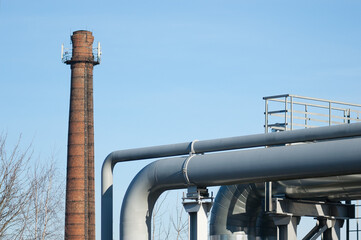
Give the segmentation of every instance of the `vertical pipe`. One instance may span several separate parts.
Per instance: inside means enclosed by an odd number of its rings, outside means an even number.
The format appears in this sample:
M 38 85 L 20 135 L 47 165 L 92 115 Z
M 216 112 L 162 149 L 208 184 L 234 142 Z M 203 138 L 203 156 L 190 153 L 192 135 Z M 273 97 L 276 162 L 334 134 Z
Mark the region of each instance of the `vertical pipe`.
M 308 109 L 306 104 L 305 107 L 305 128 L 308 128 L 307 123 L 308 125 L 308 114 L 307 113 Z
M 268 133 L 268 101 L 269 100 L 265 99 L 265 133 Z
M 290 129 L 293 130 L 293 96 L 290 96 L 290 109 L 291 113 L 290 120 L 290 126 L 291 124 Z
M 332 114 L 331 102 L 329 102 L 329 126 L 331 126 L 332 117 L 331 113 Z
M 271 211 L 272 207 L 272 182 L 265 182 L 265 205 L 264 207 L 266 212 Z M 265 133 L 268 133 L 268 101 L 266 98 L 265 103 Z M 266 148 L 268 147 L 266 146 L 265 146 Z
M 287 131 L 287 115 L 288 105 L 287 107 L 288 102 L 287 98 L 288 98 L 286 95 L 285 100 L 285 123 L 284 130 Z
M 85 239 L 90 240 L 95 239 L 95 215 L 94 192 L 94 141 L 93 118 L 93 66 L 97 64 L 94 60 L 92 50 L 92 46 L 94 38 L 91 32 L 87 31 L 75 31 L 72 36 L 72 41 L 73 47 L 71 60 L 64 63 L 71 65 L 71 91 L 69 117 L 68 146 L 67 167 L 66 202 L 65 233 L 65 239 Z

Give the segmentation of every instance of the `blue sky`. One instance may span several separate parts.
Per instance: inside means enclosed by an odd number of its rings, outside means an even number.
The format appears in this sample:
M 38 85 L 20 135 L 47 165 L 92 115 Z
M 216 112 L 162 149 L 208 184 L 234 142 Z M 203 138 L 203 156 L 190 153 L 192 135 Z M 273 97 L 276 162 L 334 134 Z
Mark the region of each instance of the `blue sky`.
M 9 137 L 15 139 L 21 132 L 25 143 L 33 141 L 34 148 L 39 155 L 45 157 L 56 151 L 59 166 L 65 173 L 70 79 L 70 68 L 60 61 L 60 47 L 62 43 L 70 48 L 70 36 L 73 31 L 83 29 L 93 31 L 96 40 L 101 42 L 103 51 L 102 62 L 94 71 L 96 182 L 97 192 L 97 223 L 99 227 L 100 167 L 107 154 L 115 150 L 163 144 L 249 134 L 263 132 L 263 96 L 287 93 L 357 103 L 361 103 L 361 1 L 215 1 L 182 1 L 178 0 L 158 1 L 68 1 L 48 1 L 0 0 L 0 44 L 1 48 L 0 69 L 0 103 L 1 107 L 0 130 L 8 133 Z M 144 166 L 144 162 L 126 164 L 127 172 L 122 171 L 121 165 L 117 167 L 119 186 L 117 201 L 120 201 L 132 177 Z

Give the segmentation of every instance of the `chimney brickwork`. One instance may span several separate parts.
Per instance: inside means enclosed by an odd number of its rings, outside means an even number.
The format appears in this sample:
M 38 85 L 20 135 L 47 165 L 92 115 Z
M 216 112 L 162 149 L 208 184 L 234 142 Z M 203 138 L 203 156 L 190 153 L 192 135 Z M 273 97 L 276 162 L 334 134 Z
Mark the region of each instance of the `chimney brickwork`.
M 93 66 L 99 63 L 94 60 L 92 48 L 94 38 L 91 32 L 81 30 L 73 33 L 72 38 L 72 58 L 64 63 L 71 65 L 71 84 L 70 103 L 69 118 L 68 141 L 67 170 L 66 199 L 65 236 L 65 240 L 95 240 L 95 207 L 94 184 L 94 141 L 93 98 Z

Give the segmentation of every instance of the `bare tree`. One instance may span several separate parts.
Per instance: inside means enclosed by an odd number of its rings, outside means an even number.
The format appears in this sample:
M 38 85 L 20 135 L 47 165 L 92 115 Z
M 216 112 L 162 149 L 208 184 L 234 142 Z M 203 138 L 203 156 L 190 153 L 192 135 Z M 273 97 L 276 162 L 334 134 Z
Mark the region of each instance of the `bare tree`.
M 58 173 L 53 160 L 48 161 L 44 163 L 32 160 L 32 152 L 30 146 L 23 150 L 20 147 L 20 139 L 8 155 L 6 144 L 6 136 L 0 134 L 0 156 L 1 160 L 0 171 L 0 239 L 57 239 L 62 238 L 63 234 L 64 204 L 63 196 L 64 192 L 64 181 L 59 181 Z
M 25 221 L 21 216 L 26 208 L 32 193 L 31 183 L 28 182 L 26 176 L 27 166 L 31 157 L 31 154 L 28 148 L 23 151 L 20 151 L 19 146 L 20 139 L 9 155 L 6 150 L 6 136 L 0 134 L 0 156 L 1 160 L 0 173 L 0 239 L 18 239 L 24 229 Z
M 172 217 L 171 215 L 171 220 L 170 218 L 174 230 L 176 234 L 176 240 L 180 240 L 187 239 L 188 229 L 188 219 L 184 219 L 184 213 L 185 215 L 184 208 L 179 206 L 179 204 L 176 204 L 175 208 L 176 210 L 175 215 L 176 213 L 175 217 Z M 179 199 L 178 197 L 178 193 L 177 195 L 177 199 Z
M 167 193 L 159 198 L 155 205 L 153 209 L 152 216 L 152 238 L 150 239 L 154 240 L 158 239 L 167 240 L 169 235 L 169 228 L 165 230 L 163 223 L 163 217 L 166 212 L 164 209 L 164 203 L 167 198 L 169 192 L 167 192 Z M 167 236 L 161 236 L 165 234 Z
M 153 211 L 152 218 L 152 240 L 166 240 L 171 239 L 182 240 L 188 239 L 188 219 L 183 208 L 180 204 L 181 204 L 178 193 L 177 194 L 177 199 L 172 205 L 172 207 L 166 206 L 168 196 L 168 192 L 160 197 L 156 203 Z
M 32 187 L 33 185 L 32 194 L 28 206 L 28 210 L 25 214 L 27 220 L 26 224 L 26 228 L 24 232 L 24 239 L 34 239 L 38 240 L 51 239 L 59 239 L 63 237 L 64 229 L 63 231 L 64 225 L 64 181 L 59 181 L 59 177 L 53 161 L 48 164 L 38 164 L 33 170 L 32 181 L 33 179 Z

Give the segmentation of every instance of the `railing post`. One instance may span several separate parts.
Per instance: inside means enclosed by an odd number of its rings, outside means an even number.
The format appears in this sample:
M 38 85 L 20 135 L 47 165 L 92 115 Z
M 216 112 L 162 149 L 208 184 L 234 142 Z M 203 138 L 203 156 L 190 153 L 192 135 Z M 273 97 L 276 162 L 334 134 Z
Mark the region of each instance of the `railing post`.
M 268 133 L 268 99 L 265 99 L 265 133 Z
M 288 98 L 286 95 L 285 100 L 285 122 L 284 131 L 287 131 L 287 111 L 288 107 L 287 106 L 287 98 Z
M 290 120 L 290 126 L 291 124 L 290 129 L 293 130 L 293 96 L 290 96 L 290 113 L 291 111 L 290 115 L 291 113 Z
M 265 182 L 265 210 L 266 212 L 271 211 L 272 207 L 272 182 Z M 265 99 L 265 132 L 267 135 L 268 131 L 268 99 Z M 267 149 L 267 146 L 266 147 Z
M 331 122 L 332 118 L 332 114 L 331 116 L 332 113 L 332 111 L 331 104 L 333 103 L 329 102 L 329 126 L 333 125 L 332 124 Z
M 307 113 L 308 109 L 306 104 L 305 107 L 305 128 L 309 128 L 307 127 L 308 121 L 308 114 Z

